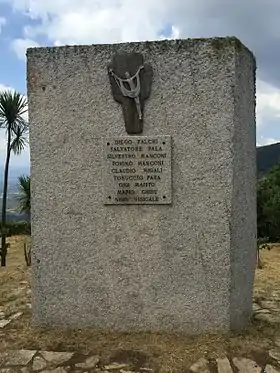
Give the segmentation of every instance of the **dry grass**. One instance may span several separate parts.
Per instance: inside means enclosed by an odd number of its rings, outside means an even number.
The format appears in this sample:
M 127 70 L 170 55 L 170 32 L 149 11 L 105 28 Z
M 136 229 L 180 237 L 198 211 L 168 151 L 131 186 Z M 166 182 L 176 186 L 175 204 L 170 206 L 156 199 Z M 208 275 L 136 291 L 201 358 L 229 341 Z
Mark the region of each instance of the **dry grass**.
M 30 275 L 30 271 L 25 264 L 23 246 L 24 242 L 26 242 L 30 239 L 27 237 L 11 237 L 6 240 L 10 243 L 10 247 L 8 255 L 8 266 L 5 268 L 0 268 L 0 312 L 3 308 L 7 316 L 22 309 L 26 309 L 27 298 L 26 293 L 30 287 L 29 281 Z
M 30 324 L 31 314 L 27 306 L 29 299 L 28 289 L 29 285 L 29 271 L 24 263 L 23 244 L 23 238 L 16 237 L 10 239 L 11 247 L 7 261 L 8 267 L 0 269 L 0 312 L 3 308 L 9 314 L 16 312 L 20 309 L 24 310 L 23 316 L 19 319 L 14 321 L 0 332 L 0 350 L 19 348 L 76 351 L 83 353 L 92 352 L 97 353 L 105 359 L 137 360 L 150 362 L 150 366 L 160 367 L 162 372 L 187 372 L 187 367 L 202 357 L 213 359 L 224 355 L 235 356 L 241 355 L 253 358 L 260 363 L 269 361 L 267 351 L 273 344 L 273 340 L 280 335 L 280 330 L 278 326 L 272 327 L 264 323 L 256 322 L 250 326 L 246 333 L 238 335 L 231 334 L 223 335 L 207 335 L 191 337 L 176 335 L 170 335 L 154 333 L 135 333 L 131 334 L 117 333 L 101 333 L 91 329 L 74 331 L 53 329 L 41 329 L 35 328 Z M 260 254 L 265 268 L 256 271 L 255 294 L 264 296 L 266 294 L 280 293 L 280 245 L 273 247 L 271 251 L 265 250 Z
M 261 259 L 262 269 L 256 271 L 255 282 L 255 294 L 263 294 L 267 296 L 272 296 L 275 292 L 280 294 L 280 244 L 274 245 L 270 245 L 270 250 L 264 248 L 261 252 Z

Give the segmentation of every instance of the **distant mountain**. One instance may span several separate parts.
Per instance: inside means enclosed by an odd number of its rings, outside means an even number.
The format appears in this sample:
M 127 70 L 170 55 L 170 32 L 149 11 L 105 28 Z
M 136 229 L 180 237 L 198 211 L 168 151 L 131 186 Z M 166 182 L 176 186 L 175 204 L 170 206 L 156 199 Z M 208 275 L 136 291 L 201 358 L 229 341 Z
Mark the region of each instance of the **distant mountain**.
M 257 169 L 258 177 L 261 177 L 268 173 L 268 171 L 279 163 L 280 163 L 280 142 L 274 144 L 258 147 L 257 148 Z

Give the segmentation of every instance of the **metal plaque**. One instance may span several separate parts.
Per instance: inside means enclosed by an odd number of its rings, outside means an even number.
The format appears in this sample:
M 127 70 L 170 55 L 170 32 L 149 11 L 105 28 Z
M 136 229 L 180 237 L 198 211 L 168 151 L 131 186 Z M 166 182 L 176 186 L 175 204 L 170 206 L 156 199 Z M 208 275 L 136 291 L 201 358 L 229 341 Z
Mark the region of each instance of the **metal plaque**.
M 128 204 L 171 204 L 172 200 L 171 191 L 171 136 L 152 137 L 136 136 L 130 136 L 128 137 L 121 137 L 103 138 L 103 200 L 105 205 Z

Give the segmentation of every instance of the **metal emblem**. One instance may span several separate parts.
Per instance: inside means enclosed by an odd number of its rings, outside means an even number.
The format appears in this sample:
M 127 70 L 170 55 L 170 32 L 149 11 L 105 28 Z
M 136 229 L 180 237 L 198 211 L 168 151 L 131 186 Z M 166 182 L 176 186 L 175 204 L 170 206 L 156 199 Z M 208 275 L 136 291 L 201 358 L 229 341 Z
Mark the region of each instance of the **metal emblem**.
M 144 101 L 149 97 L 151 88 L 152 78 L 152 67 L 148 64 L 144 64 L 142 55 L 138 53 L 132 53 L 130 54 L 118 54 L 113 57 L 112 63 L 108 65 L 108 70 L 113 96 L 115 100 L 122 105 L 125 123 L 125 127 L 128 134 L 139 134 L 143 132 Z

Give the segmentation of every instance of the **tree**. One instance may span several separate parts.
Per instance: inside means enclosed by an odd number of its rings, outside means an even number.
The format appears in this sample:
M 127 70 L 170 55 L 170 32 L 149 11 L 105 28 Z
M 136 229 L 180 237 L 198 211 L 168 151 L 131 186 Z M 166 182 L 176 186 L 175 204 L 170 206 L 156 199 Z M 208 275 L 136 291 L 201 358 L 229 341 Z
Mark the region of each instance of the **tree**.
M 8 90 L 0 93 L 0 127 L 6 129 L 7 138 L 6 153 L 6 157 L 4 169 L 3 191 L 2 200 L 2 210 L 1 233 L 1 267 L 6 265 L 7 248 L 6 239 L 7 234 L 6 229 L 6 209 L 8 185 L 9 166 L 11 154 L 12 152 L 17 155 L 21 153 L 27 142 L 26 134 L 28 127 L 27 123 L 23 117 L 23 116 L 27 111 L 27 99 L 19 93 Z
M 23 175 L 18 178 L 19 193 L 20 193 L 18 197 L 19 209 L 21 213 L 23 213 L 27 214 L 29 219 L 30 219 L 31 204 L 30 201 L 30 176 L 27 176 Z
M 280 163 L 270 171 L 265 177 L 260 180 L 258 184 L 257 195 L 257 208 L 258 230 L 258 236 L 262 238 L 266 237 L 272 242 L 277 242 L 280 238 Z

